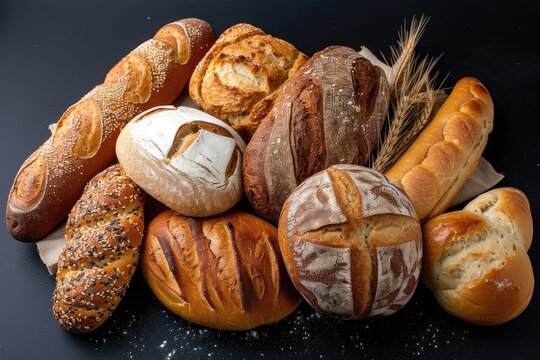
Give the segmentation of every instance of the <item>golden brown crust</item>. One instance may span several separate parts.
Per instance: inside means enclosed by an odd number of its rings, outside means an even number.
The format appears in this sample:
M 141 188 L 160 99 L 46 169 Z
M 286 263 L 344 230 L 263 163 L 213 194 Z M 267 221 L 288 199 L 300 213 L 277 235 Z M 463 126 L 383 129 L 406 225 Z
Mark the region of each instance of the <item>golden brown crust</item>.
M 136 269 L 144 229 L 143 210 L 143 193 L 125 174 L 118 164 L 108 168 L 94 177 L 86 186 L 83 194 L 70 213 L 66 227 L 66 244 L 60 256 L 56 278 L 57 282 L 53 297 L 53 313 L 60 325 L 71 332 L 87 332 L 95 330 L 111 315 L 123 296 Z
M 122 127 L 138 113 L 159 104 L 171 103 L 178 95 L 188 80 L 196 64 L 202 57 L 214 40 L 212 29 L 206 22 L 196 19 L 186 19 L 167 25 L 159 30 L 155 37 L 143 43 L 123 59 L 109 71 L 103 84 L 97 86 L 63 114 L 52 136 L 25 161 L 16 177 L 10 193 L 6 210 L 6 220 L 8 229 L 14 238 L 23 241 L 37 241 L 63 220 L 79 197 L 85 185 L 93 176 L 111 163 L 115 155 L 115 141 Z
M 290 314 L 300 303 L 300 297 L 293 287 L 283 268 L 277 242 L 277 231 L 275 227 L 249 214 L 235 211 L 204 219 L 186 217 L 169 210 L 157 216 L 150 225 L 145 239 L 141 261 L 141 267 L 144 277 L 158 299 L 171 311 L 189 321 L 209 327 L 230 330 L 246 330 L 262 325 L 278 321 Z
M 278 234 L 283 260 L 294 285 L 311 305 L 320 312 L 338 317 L 354 319 L 388 315 L 397 311 L 407 303 L 416 288 L 420 271 L 422 252 L 421 229 L 412 205 L 404 193 L 381 174 L 365 167 L 349 165 L 334 165 L 308 179 L 297 188 L 286 201 L 280 217 Z
M 424 249 L 424 260 L 421 280 L 430 288 L 440 305 L 447 311 L 463 320 L 479 325 L 494 325 L 506 322 L 519 315 L 529 304 L 534 288 L 534 274 L 526 251 L 532 240 L 532 218 L 527 198 L 521 191 L 511 188 L 500 188 L 488 192 L 471 201 L 463 210 L 440 215 L 427 222 L 423 227 Z
M 247 140 L 251 137 L 264 117 L 268 113 L 277 94 L 285 83 L 308 58 L 285 40 L 278 39 L 266 34 L 260 29 L 248 24 L 237 24 L 225 31 L 219 38 L 203 59 L 197 66 L 190 81 L 190 94 L 195 103 L 208 113 L 221 119 L 229 124 Z
M 386 175 L 404 189 L 414 204 L 420 220 L 427 220 L 445 211 L 449 206 L 467 179 L 474 171 L 487 142 L 488 136 L 493 127 L 493 103 L 488 91 L 480 81 L 474 78 L 467 77 L 460 80 L 455 86 L 452 92 L 430 123 L 407 150 L 388 171 Z

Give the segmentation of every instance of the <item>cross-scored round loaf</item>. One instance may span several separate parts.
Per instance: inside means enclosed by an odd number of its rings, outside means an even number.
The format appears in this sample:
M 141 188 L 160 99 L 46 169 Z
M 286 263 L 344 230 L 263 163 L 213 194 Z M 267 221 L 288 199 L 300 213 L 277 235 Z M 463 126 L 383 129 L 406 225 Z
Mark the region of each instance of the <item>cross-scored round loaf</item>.
M 335 165 L 310 177 L 297 188 L 285 202 L 279 222 L 279 242 L 285 265 L 294 284 L 310 305 L 324 314 L 351 319 L 390 315 L 403 307 L 411 298 L 416 288 L 420 272 L 422 252 L 421 229 L 412 204 L 406 195 L 382 174 L 364 167 L 352 165 Z
M 515 188 L 498 188 L 490 191 L 479 196 L 467 204 L 463 210 L 439 215 L 425 224 L 423 230 L 425 253 L 422 275 L 422 280 L 430 289 L 441 306 L 447 311 L 465 321 L 479 325 L 495 325 L 509 321 L 523 312 L 530 302 L 534 289 L 534 278 L 533 269 L 527 253 L 533 239 L 533 222 L 527 196 Z
M 153 197 L 175 211 L 188 216 L 210 216 L 226 211 L 240 200 L 243 192 L 241 174 L 242 154 L 245 148 L 245 144 L 240 136 L 225 123 L 201 111 L 186 107 L 160 106 L 143 113 L 132 120 L 122 131 L 117 141 L 116 151 L 119 162 L 131 179 Z
M 237 211 L 232 211 L 221 215 L 203 219 L 199 219 L 183 216 L 169 210 L 156 217 L 149 226 L 142 251 L 141 266 L 144 277 L 158 299 L 171 311 L 189 321 L 209 327 L 228 330 L 245 330 L 281 320 L 292 312 L 301 301 L 283 267 L 277 243 L 277 228 L 252 215 Z

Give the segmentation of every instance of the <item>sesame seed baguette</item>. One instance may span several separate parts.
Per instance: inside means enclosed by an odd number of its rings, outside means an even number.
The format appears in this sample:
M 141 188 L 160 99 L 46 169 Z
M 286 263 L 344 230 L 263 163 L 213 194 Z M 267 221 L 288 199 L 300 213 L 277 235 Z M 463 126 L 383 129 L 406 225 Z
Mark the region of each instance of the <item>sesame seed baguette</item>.
M 59 258 L 56 288 L 53 294 L 53 313 L 59 324 L 67 330 L 74 332 L 89 332 L 102 325 L 113 312 L 123 296 L 136 269 L 144 230 L 143 211 L 143 192 L 125 173 L 117 163 L 96 175 L 86 186 L 83 194 L 70 213 L 66 226 L 66 243 Z
M 185 19 L 168 24 L 160 29 L 153 38 L 143 43 L 124 58 L 109 71 L 103 83 L 97 86 L 63 114 L 50 138 L 24 162 L 15 179 L 9 195 L 6 211 L 7 228 L 14 238 L 23 241 L 36 241 L 42 238 L 64 219 L 80 196 L 85 185 L 92 177 L 111 163 L 115 156 L 115 143 L 121 129 L 137 114 L 154 106 L 172 103 L 188 81 L 196 65 L 214 42 L 213 30 L 209 24 L 199 19 Z
M 389 170 L 385 175 L 399 185 L 411 199 L 415 207 L 418 217 L 422 221 L 426 221 L 444 212 L 450 205 L 465 182 L 475 169 L 488 140 L 488 135 L 492 131 L 494 111 L 492 99 L 486 87 L 477 79 L 470 77 L 459 80 L 451 93 L 428 126 L 422 131 L 418 137 Z

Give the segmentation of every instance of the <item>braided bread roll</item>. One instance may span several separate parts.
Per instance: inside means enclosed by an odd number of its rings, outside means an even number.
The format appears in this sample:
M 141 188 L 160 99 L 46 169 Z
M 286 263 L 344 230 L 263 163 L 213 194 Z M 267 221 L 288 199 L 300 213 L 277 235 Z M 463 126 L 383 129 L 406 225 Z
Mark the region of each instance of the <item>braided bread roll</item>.
M 123 296 L 136 269 L 144 229 L 143 214 L 143 192 L 125 174 L 118 164 L 108 168 L 94 177 L 87 185 L 82 196 L 70 213 L 66 227 L 66 244 L 59 259 L 56 279 L 57 283 L 53 296 L 53 313 L 59 324 L 67 330 L 74 332 L 89 332 L 100 326 L 113 312 Z
M 493 128 L 494 107 L 491 97 L 485 86 L 478 79 L 467 77 L 460 80 L 428 126 L 424 129 L 413 143 L 388 171 L 385 175 L 398 184 L 410 198 L 421 221 L 426 221 L 444 212 L 450 205 L 464 184 L 476 167 L 487 142 L 489 134 Z
M 7 227 L 14 238 L 23 241 L 35 241 L 42 238 L 63 220 L 79 197 L 86 183 L 97 173 L 109 165 L 115 156 L 115 143 L 120 130 L 137 114 L 156 105 L 172 103 L 188 81 L 195 66 L 214 41 L 213 31 L 208 23 L 197 19 L 185 19 L 167 25 L 160 29 L 154 37 L 139 46 L 109 71 L 104 82 L 96 87 L 65 112 L 60 119 L 52 136 L 24 162 L 15 179 L 9 195 L 6 211 Z

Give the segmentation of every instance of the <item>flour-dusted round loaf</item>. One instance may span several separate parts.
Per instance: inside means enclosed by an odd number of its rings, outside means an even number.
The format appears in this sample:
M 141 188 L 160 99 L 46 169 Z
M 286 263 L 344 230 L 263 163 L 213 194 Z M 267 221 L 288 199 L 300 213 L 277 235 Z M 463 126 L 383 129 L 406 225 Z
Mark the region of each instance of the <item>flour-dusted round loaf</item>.
M 284 262 L 294 284 L 309 304 L 322 313 L 348 319 L 390 315 L 400 309 L 410 300 L 417 286 L 422 259 L 422 248 L 421 229 L 412 204 L 403 191 L 381 174 L 365 167 L 350 165 L 335 165 L 309 178 L 298 187 L 285 202 L 279 223 L 279 242 Z
M 232 211 L 216 216 L 203 219 L 182 216 L 172 211 L 167 210 L 155 218 L 149 226 L 142 251 L 141 266 L 144 277 L 156 296 L 168 309 L 187 320 L 202 325 L 214 328 L 229 330 L 245 330 L 281 320 L 292 312 L 301 301 L 301 297 L 294 288 L 283 266 L 277 242 L 277 229 L 270 224 L 252 215 L 238 211 Z
M 243 192 L 241 177 L 242 154 L 245 148 L 245 144 L 240 136 L 225 123 L 201 111 L 186 107 L 160 106 L 143 113 L 135 118 L 124 128 L 119 137 L 116 146 L 118 160 L 130 178 L 153 197 L 175 211 L 188 216 L 210 216 L 226 211 L 240 200 Z
M 236 24 L 224 32 L 197 66 L 190 81 L 189 88 L 190 94 L 197 105 L 210 114 L 219 118 L 228 123 L 246 139 L 250 138 L 272 106 L 274 100 L 284 84 L 308 58 L 291 44 L 267 34 L 260 29 L 248 24 Z
M 334 164 L 365 164 L 378 141 L 383 120 L 386 114 L 389 97 L 388 84 L 383 71 L 358 54 L 354 49 L 341 46 L 333 46 L 316 53 L 286 84 L 276 99 L 272 108 L 249 143 L 244 156 L 243 173 L 244 186 L 247 198 L 260 216 L 273 223 L 277 223 L 283 203 L 296 187 L 308 177 Z
M 481 195 L 467 204 L 463 210 L 439 215 L 423 225 L 424 247 L 425 252 L 422 274 L 422 280 L 430 289 L 441 306 L 447 311 L 465 321 L 479 325 L 495 325 L 509 321 L 523 312 L 530 302 L 534 288 L 534 274 L 527 251 L 531 245 L 533 234 L 533 223 L 528 200 L 522 192 L 513 188 L 498 188 Z

